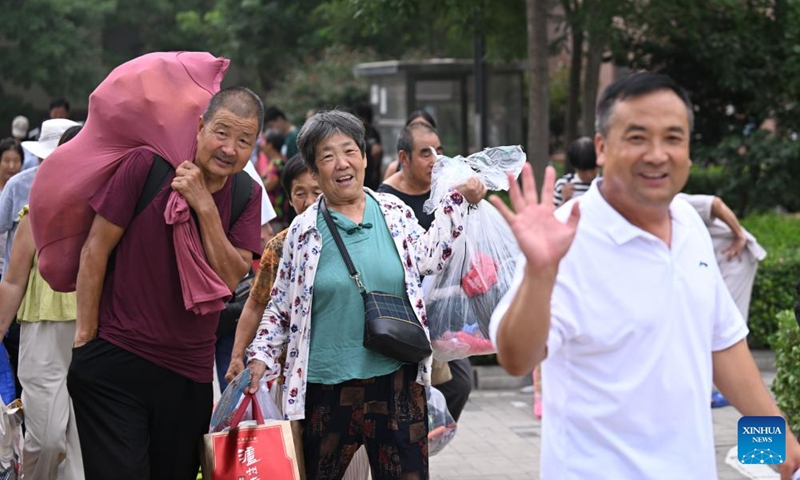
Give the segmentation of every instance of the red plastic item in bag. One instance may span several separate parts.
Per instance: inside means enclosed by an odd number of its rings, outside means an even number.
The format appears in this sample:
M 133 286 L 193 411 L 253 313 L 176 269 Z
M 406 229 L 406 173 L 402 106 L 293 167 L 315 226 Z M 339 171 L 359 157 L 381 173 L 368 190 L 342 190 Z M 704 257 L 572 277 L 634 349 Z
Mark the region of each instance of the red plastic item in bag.
M 497 265 L 492 257 L 479 251 L 471 262 L 471 268 L 462 279 L 461 284 L 462 288 L 469 298 L 486 293 L 499 281 L 497 273 Z

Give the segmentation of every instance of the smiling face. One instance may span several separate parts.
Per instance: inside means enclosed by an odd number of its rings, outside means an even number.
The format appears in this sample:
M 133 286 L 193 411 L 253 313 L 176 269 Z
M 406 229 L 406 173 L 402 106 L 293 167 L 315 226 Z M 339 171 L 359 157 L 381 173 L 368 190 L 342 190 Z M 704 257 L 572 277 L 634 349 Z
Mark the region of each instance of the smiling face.
M 341 133 L 334 133 L 318 143 L 315 147 L 315 163 L 318 171 L 312 175 L 318 181 L 320 189 L 325 193 L 327 203 L 333 206 L 351 204 L 360 201 L 364 195 L 363 185 L 367 161 L 365 153 L 361 151 L 353 138 Z
M 671 90 L 660 90 L 648 94 L 615 102 L 610 116 L 608 135 L 596 134 L 595 144 L 598 155 L 597 163 L 604 167 L 604 179 L 601 190 L 607 201 L 625 216 L 629 212 L 634 212 L 642 207 L 667 209 L 674 196 L 681 191 L 687 181 L 691 164 L 689 153 L 690 131 L 687 108 L 681 99 Z
M 243 170 L 251 154 L 256 141 L 258 130 L 258 118 L 241 118 L 225 108 L 221 108 L 206 123 L 201 116 L 199 121 L 197 137 L 197 151 L 195 162 L 204 172 L 205 177 L 215 179 L 222 179 Z

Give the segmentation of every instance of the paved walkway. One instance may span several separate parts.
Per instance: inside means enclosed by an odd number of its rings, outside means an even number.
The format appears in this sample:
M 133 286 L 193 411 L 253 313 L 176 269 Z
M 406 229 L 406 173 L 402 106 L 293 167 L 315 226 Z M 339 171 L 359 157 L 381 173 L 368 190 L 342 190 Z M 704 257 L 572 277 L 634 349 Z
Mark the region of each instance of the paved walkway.
M 521 480 L 538 478 L 541 423 L 532 416 L 532 394 L 515 390 L 490 390 L 474 391 L 461 417 L 457 435 L 449 445 L 430 461 L 431 480 Z M 713 410 L 713 417 L 719 479 L 724 480 L 759 479 L 778 479 L 777 474 L 764 465 L 758 470 L 745 471 L 735 460 L 735 449 L 737 441 L 737 425 L 740 415 L 732 406 Z M 774 359 L 770 352 L 754 352 L 764 378 L 769 385 L 774 377 Z M 730 454 L 730 464 L 725 463 Z
M 538 479 L 541 423 L 532 416 L 532 393 L 524 393 L 519 389 L 501 390 L 474 390 L 461 416 L 457 434 L 451 443 L 437 455 L 430 459 L 431 480 L 519 480 Z M 737 425 L 740 415 L 732 406 L 713 410 L 718 475 L 720 480 L 778 480 L 779 476 L 767 466 L 742 466 L 736 461 Z M 770 385 L 775 376 L 774 357 L 771 352 L 758 351 L 753 352 L 765 382 Z M 214 391 L 219 395 L 217 386 Z

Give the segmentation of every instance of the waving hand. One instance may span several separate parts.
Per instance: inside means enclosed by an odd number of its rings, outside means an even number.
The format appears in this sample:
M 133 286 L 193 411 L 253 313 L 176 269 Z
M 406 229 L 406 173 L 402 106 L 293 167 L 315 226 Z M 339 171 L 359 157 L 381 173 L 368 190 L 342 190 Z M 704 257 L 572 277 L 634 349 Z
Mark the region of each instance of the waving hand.
M 519 186 L 511 174 L 508 175 L 510 184 L 509 195 L 513 211 L 506 206 L 498 196 L 491 196 L 490 201 L 501 213 L 510 227 L 527 261 L 528 268 L 539 271 L 556 271 L 560 260 L 565 256 L 571 245 L 577 229 L 580 213 L 578 205 L 574 204 L 567 222 L 563 223 L 554 217 L 553 197 L 555 178 L 555 169 L 550 165 L 546 169 L 541 201 L 539 201 L 530 164 L 525 164 L 522 173 L 522 187 Z

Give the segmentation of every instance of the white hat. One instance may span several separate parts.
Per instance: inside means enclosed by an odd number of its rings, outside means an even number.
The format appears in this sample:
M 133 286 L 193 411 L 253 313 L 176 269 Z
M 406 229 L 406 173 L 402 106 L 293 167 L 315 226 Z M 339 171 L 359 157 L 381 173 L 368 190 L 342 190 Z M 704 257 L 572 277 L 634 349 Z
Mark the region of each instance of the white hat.
M 28 119 L 24 116 L 18 116 L 13 119 L 12 124 L 12 136 L 16 138 L 25 139 L 28 133 L 29 123 Z
M 26 141 L 21 143 L 21 146 L 27 151 L 39 158 L 44 159 L 48 157 L 57 147 L 60 138 L 65 131 L 71 127 L 79 125 L 78 123 L 67 119 L 52 119 L 42 122 L 41 133 L 38 141 Z

